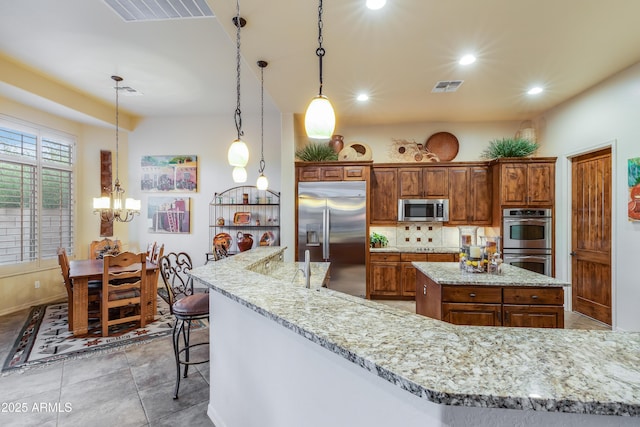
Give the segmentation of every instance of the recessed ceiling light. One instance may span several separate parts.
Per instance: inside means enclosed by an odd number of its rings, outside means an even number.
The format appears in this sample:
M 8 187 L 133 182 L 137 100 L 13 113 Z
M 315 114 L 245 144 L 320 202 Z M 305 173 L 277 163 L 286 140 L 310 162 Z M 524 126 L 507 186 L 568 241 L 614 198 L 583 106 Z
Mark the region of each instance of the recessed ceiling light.
M 373 10 L 377 10 L 382 8 L 386 4 L 386 0 L 366 0 L 366 5 L 369 9 Z
M 530 95 L 536 95 L 542 92 L 544 90 L 540 87 L 536 86 L 537 87 L 531 87 L 533 88 L 529 89 L 527 93 Z
M 357 100 L 361 102 L 367 101 L 369 98 L 368 94 L 362 93 L 357 96 Z
M 476 61 L 476 57 L 470 54 L 468 54 L 464 56 L 459 60 L 459 64 L 464 65 L 468 65 L 473 63 Z

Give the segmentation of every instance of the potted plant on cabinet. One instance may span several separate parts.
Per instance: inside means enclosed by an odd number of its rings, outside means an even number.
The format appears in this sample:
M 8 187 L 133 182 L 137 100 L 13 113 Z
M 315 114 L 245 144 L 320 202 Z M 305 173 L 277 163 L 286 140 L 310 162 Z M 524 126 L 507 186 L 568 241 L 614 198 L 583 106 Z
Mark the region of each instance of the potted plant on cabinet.
M 387 237 L 378 233 L 374 232 L 370 234 L 370 247 L 375 248 L 386 247 L 388 243 L 388 241 Z
M 531 156 L 540 147 L 536 142 L 523 138 L 503 138 L 501 139 L 497 139 L 489 142 L 489 146 L 481 153 L 481 157 L 487 159 L 493 159 L 509 157 L 524 157 Z

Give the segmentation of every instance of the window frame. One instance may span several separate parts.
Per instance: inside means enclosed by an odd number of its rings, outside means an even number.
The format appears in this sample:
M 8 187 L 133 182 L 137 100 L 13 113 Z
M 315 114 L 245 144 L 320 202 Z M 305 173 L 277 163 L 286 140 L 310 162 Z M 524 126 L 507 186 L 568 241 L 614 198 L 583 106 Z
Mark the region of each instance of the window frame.
M 50 268 L 57 264 L 57 257 L 50 254 L 43 256 L 43 248 L 47 245 L 43 238 L 46 231 L 43 223 L 44 205 L 44 178 L 43 171 L 52 169 L 70 173 L 69 210 L 71 217 L 69 222 L 68 237 L 64 240 L 68 240 L 69 244 L 66 248 L 69 256 L 73 256 L 75 243 L 77 236 L 77 205 L 76 200 L 77 184 L 77 136 L 41 125 L 23 121 L 18 119 L 0 114 L 0 127 L 17 132 L 36 136 L 36 155 L 35 159 L 27 157 L 8 155 L 0 152 L 0 161 L 35 166 L 36 218 L 36 259 L 0 264 L 0 277 L 5 277 L 18 273 L 33 272 Z M 70 165 L 58 162 L 46 160 L 43 155 L 43 140 L 70 146 L 70 154 L 71 158 Z

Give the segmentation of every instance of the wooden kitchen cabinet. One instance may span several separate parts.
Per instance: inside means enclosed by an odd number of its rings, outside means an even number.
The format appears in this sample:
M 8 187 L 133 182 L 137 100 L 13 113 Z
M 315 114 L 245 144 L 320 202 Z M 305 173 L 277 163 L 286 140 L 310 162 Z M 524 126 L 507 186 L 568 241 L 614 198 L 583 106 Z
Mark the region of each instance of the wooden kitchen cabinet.
M 385 297 L 404 297 L 401 299 L 412 299 L 416 293 L 416 276 L 417 270 L 412 264 L 412 262 L 454 262 L 458 260 L 458 255 L 454 253 L 425 253 L 405 252 L 403 253 L 371 253 L 369 270 L 370 272 L 370 296 L 375 298 L 382 299 Z M 391 283 L 396 277 L 395 282 Z
M 462 166 L 448 168 L 449 184 L 449 225 L 486 225 L 491 224 L 492 216 L 492 176 L 488 166 Z
M 396 224 L 398 213 L 398 186 L 397 182 L 398 170 L 394 167 L 385 167 L 379 168 L 373 167 L 371 175 L 371 193 L 370 214 L 369 216 L 371 224 Z
M 334 181 L 366 181 L 367 177 L 370 173 L 369 169 L 369 165 L 357 164 L 346 164 L 334 162 L 297 162 L 296 166 L 298 182 L 311 182 Z
M 556 158 L 533 158 L 531 159 L 498 159 L 494 165 L 494 176 L 498 181 L 496 196 L 500 205 L 524 207 L 549 206 L 554 204 L 555 174 L 555 164 Z
M 448 176 L 448 167 L 437 167 L 425 166 L 423 167 L 403 167 L 398 169 L 398 198 L 447 198 L 449 193 Z
M 370 256 L 370 283 L 369 294 L 371 297 L 380 296 L 400 296 L 402 291 L 401 288 L 401 276 L 400 253 L 372 253 Z
M 490 326 L 564 328 L 564 310 L 563 306 L 564 292 L 562 288 L 548 287 L 490 286 L 442 285 L 436 283 L 425 275 L 418 271 L 416 277 L 416 313 L 447 322 L 460 325 Z
M 564 327 L 564 310 L 563 306 L 564 294 L 562 288 L 538 288 L 506 289 L 505 287 L 503 297 L 503 326 L 562 328 Z

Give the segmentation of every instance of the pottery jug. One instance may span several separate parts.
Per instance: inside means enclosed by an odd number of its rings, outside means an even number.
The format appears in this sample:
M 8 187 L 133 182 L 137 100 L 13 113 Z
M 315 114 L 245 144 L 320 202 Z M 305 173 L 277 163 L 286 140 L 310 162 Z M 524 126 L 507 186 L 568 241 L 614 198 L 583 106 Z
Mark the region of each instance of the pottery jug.
M 343 137 L 342 135 L 333 135 L 331 139 L 328 144 L 336 153 L 338 153 L 344 148 L 344 144 Z
M 253 244 L 253 239 L 251 234 L 247 233 L 238 232 L 237 235 L 237 245 L 240 252 L 243 252 L 252 248 Z

